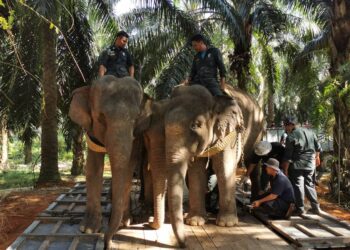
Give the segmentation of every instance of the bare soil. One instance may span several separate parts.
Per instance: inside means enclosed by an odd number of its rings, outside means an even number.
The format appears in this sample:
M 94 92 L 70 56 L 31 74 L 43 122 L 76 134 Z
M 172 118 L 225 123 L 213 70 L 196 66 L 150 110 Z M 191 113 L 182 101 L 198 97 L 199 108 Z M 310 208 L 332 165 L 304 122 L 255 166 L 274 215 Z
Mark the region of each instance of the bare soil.
M 60 185 L 53 188 L 44 188 L 36 189 L 31 191 L 13 192 L 10 194 L 0 202 L 0 249 L 6 249 L 34 220 L 37 215 L 44 210 L 68 187 L 72 187 L 75 183 L 71 182 L 62 182 Z

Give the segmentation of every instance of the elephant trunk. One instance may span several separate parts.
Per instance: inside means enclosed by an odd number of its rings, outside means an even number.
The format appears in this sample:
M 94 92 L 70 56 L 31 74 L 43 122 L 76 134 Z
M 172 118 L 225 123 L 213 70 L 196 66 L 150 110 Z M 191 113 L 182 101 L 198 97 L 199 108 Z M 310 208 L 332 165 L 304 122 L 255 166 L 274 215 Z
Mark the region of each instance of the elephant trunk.
M 172 227 L 177 240 L 181 248 L 183 248 L 186 246 L 184 229 L 183 214 L 183 191 L 184 179 L 186 174 L 187 168 L 187 163 L 179 163 L 168 165 L 168 174 L 169 172 L 168 181 L 168 203 Z
M 118 131 L 123 131 L 115 135 L 117 136 L 110 136 L 105 140 L 107 141 L 106 145 L 109 156 L 111 166 L 112 176 L 112 209 L 108 229 L 105 235 L 105 247 L 109 248 L 108 247 L 112 238 L 114 234 L 118 229 L 122 221 L 124 213 L 128 208 L 130 192 L 132 181 L 133 166 L 131 166 L 130 161 L 130 157 L 132 149 L 133 138 L 131 132 L 130 125 L 129 128 L 118 128 L 117 132 Z M 110 135 L 113 133 L 108 133 L 106 134 Z M 130 130 L 130 133 L 127 132 Z

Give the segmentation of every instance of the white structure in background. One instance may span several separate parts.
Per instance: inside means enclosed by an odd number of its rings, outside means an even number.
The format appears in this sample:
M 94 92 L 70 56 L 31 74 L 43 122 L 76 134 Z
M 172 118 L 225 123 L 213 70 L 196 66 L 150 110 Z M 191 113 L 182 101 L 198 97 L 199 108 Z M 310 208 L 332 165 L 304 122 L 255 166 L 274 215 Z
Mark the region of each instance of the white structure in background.
M 281 136 L 283 135 L 284 131 L 285 130 L 281 127 L 275 127 L 273 128 L 268 128 L 267 127 L 266 132 L 263 137 L 263 140 L 271 142 L 280 142 Z M 326 152 L 333 151 L 333 138 L 330 136 L 328 136 L 321 132 L 319 132 L 311 128 L 307 128 L 309 129 L 312 129 L 316 134 L 323 151 Z

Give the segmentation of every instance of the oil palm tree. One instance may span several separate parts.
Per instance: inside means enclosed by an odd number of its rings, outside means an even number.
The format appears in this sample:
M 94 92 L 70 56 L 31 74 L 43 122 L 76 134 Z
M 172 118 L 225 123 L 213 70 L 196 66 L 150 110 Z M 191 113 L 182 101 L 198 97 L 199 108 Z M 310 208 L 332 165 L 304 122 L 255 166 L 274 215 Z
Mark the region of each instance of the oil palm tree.
M 344 169 L 350 169 L 349 158 L 350 160 L 350 104 L 348 100 L 350 99 L 350 93 L 348 84 L 346 80 L 346 70 L 344 71 L 348 66 L 350 55 L 350 38 L 348 34 L 350 34 L 350 2 L 346 0 L 316 0 L 318 1 L 304 0 L 292 1 L 284 0 L 284 2 L 291 4 L 297 3 L 304 10 L 317 13 L 317 19 L 323 22 L 322 33 L 312 39 L 304 48 L 297 58 L 304 60 L 306 56 L 310 56 L 314 52 L 322 50 L 327 50 L 330 64 L 329 70 L 330 76 L 339 80 L 333 81 L 331 86 L 333 95 L 331 100 L 335 117 L 334 135 L 335 141 L 335 149 L 340 151 L 340 157 L 341 167 Z

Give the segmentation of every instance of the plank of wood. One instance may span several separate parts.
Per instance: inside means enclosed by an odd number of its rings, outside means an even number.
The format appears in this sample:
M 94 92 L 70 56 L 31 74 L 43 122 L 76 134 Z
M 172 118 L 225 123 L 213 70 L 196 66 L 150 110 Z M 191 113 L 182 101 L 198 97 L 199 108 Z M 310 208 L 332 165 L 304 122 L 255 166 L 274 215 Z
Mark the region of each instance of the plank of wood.
M 215 245 L 212 240 L 208 237 L 208 235 L 204 229 L 203 226 L 194 226 L 193 225 L 192 230 L 194 234 L 197 238 L 204 250 L 205 249 L 216 249 Z
M 63 220 L 61 220 L 57 222 L 53 228 L 51 232 L 51 234 L 55 234 L 59 229 L 61 226 L 63 222 Z
M 191 226 L 185 225 L 185 229 L 187 249 L 192 250 L 202 250 L 204 249 L 194 233 Z
M 302 232 L 310 237 L 316 237 L 316 236 L 313 232 L 303 225 L 298 223 L 293 226 Z
M 39 248 L 39 250 L 47 250 L 50 244 L 50 240 L 48 239 L 47 239 L 43 241 Z
M 80 239 L 78 237 L 74 237 L 73 241 L 72 242 L 69 247 L 69 250 L 76 250 L 77 247 L 79 243 Z

